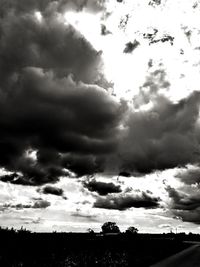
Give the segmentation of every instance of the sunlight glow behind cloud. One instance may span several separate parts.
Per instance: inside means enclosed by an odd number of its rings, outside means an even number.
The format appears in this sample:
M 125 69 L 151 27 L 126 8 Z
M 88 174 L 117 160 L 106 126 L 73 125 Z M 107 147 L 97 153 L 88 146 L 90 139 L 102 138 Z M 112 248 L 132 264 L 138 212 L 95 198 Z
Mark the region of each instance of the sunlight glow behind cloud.
M 104 69 L 107 79 L 114 83 L 114 93 L 120 98 L 130 99 L 138 93 L 138 88 L 144 84 L 146 76 L 148 72 L 148 62 L 152 60 L 154 69 L 159 68 L 160 64 L 164 65 L 170 84 L 170 90 L 163 92 L 175 102 L 187 96 L 194 90 L 199 90 L 197 85 L 200 83 L 200 76 L 198 56 L 199 36 L 198 30 L 199 24 L 199 12 L 195 10 L 188 1 L 163 1 L 162 5 L 155 7 L 148 5 L 149 1 L 129 1 L 120 4 L 112 2 L 107 3 L 107 9 L 112 13 L 105 19 L 99 15 L 89 14 L 85 12 L 78 13 L 72 12 L 65 12 L 65 20 L 76 28 L 90 41 L 94 48 L 103 52 L 102 56 L 104 61 Z M 160 42 L 149 45 L 149 41 L 144 38 L 144 33 L 153 33 L 155 28 L 158 30 L 157 39 L 161 38 L 164 33 L 175 38 L 172 46 L 168 41 L 164 43 Z M 137 50 L 129 54 L 123 53 L 126 42 L 137 40 L 140 44 Z M 105 36 L 101 35 L 100 24 L 103 22 L 111 34 Z M 128 21 L 124 28 L 120 30 L 120 21 L 128 15 Z M 190 39 L 187 36 L 187 30 L 193 32 Z

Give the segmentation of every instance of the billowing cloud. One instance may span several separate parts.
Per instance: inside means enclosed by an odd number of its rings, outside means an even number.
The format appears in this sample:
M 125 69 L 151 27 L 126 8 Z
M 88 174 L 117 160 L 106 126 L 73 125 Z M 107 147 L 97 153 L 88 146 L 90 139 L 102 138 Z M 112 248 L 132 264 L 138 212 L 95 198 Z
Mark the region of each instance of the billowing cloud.
M 200 95 L 199 92 L 195 92 L 188 97 L 176 103 L 172 102 L 164 95 L 159 91 L 167 88 L 169 85 L 163 76 L 161 71 L 154 73 L 155 77 L 146 83 L 138 96 L 133 100 L 136 107 L 144 107 L 150 105 L 149 110 L 141 109 L 131 112 L 126 124 L 125 123 L 126 133 L 121 146 L 120 154 L 122 165 L 122 169 L 128 171 L 137 171 L 140 173 L 148 173 L 154 170 L 162 170 L 179 166 L 184 166 L 189 163 L 196 163 L 199 159 L 198 153 L 195 153 L 199 144 L 199 131 L 198 127 Z
M 112 182 L 108 183 L 102 182 L 94 179 L 88 182 L 84 182 L 84 186 L 90 191 L 92 192 L 96 192 L 100 195 L 107 195 L 111 193 L 118 193 L 122 192 L 122 190 L 120 186 L 113 183 Z
M 171 200 L 170 208 L 173 214 L 178 218 L 184 221 L 188 222 L 192 222 L 196 224 L 200 224 L 200 198 L 198 190 L 193 190 L 193 192 L 187 193 L 183 191 L 179 191 L 169 186 L 166 189 L 168 193 Z
M 200 208 L 197 208 L 193 210 L 176 210 L 174 213 L 176 217 L 176 218 L 180 219 L 184 222 L 189 222 L 199 225 L 200 223 Z
M 184 183 L 190 185 L 195 184 L 199 184 L 200 182 L 200 170 L 198 166 L 196 167 L 190 168 L 186 168 L 181 171 L 178 172 L 176 176 L 178 178 Z
M 158 91 L 170 85 L 166 80 L 162 71 L 152 73 L 158 77 L 147 80 L 143 88 L 149 87 L 148 91 L 142 89 L 139 95 L 134 100 L 135 109 L 127 109 L 126 102 L 118 102 L 98 85 L 89 85 L 82 82 L 77 82 L 69 75 L 65 77 L 59 77 L 52 71 L 44 71 L 44 69 L 33 67 L 26 67 L 21 73 L 15 89 L 12 93 L 12 97 L 8 94 L 2 101 L 0 110 L 2 114 L 0 121 L 2 128 L 1 136 L 2 138 L 1 149 L 3 156 L 0 161 L 1 165 L 12 171 L 22 173 L 17 180 L 14 176 L 15 183 L 25 179 L 30 184 L 40 184 L 55 181 L 61 176 L 68 175 L 67 170 L 74 172 L 78 176 L 97 173 L 107 169 L 121 171 L 125 173 L 149 173 L 155 170 L 163 170 L 198 162 L 200 156 L 196 152 L 199 142 L 199 130 L 198 126 L 200 93 L 196 92 L 175 104 Z M 27 158 L 27 151 L 30 147 L 37 152 L 37 160 Z M 137 110 L 137 107 L 150 104 L 153 106 L 148 110 Z M 27 96 L 27 87 L 30 92 Z M 47 133 L 51 130 L 51 136 Z M 120 129 L 121 124 L 125 125 Z M 5 121 L 5 117 L 10 119 Z M 2 180 L 7 179 L 3 176 Z
M 3 155 L 0 161 L 0 164 L 11 170 L 20 172 L 30 180 L 37 183 L 43 175 L 45 182 L 51 180 L 56 180 L 58 176 L 64 175 L 63 168 L 66 168 L 80 175 L 92 173 L 99 170 L 104 160 L 103 155 L 111 152 L 115 150 L 118 138 L 118 123 L 121 117 L 121 106 L 110 97 L 107 96 L 103 89 L 93 85 L 89 86 L 82 83 L 76 83 L 69 77 L 58 79 L 50 72 L 44 72 L 43 70 L 34 68 L 29 68 L 24 71 L 21 82 L 21 87 L 17 89 L 12 98 L 7 96 L 5 101 L 1 107 L 3 115 L 7 115 L 8 120 L 0 122 L 2 126 L 1 137 L 1 151 Z M 25 151 L 30 147 L 37 151 L 37 161 L 27 158 Z M 27 87 L 30 93 L 27 96 Z M 50 130 L 51 134 L 47 134 Z
M 175 225 L 178 219 L 188 222 L 200 223 L 199 170 L 200 119 L 199 60 L 199 6 L 196 1 L 170 1 L 150 0 L 146 1 L 134 0 L 117 0 L 113 1 L 101 0 L 1 0 L 0 15 L 0 185 L 2 193 L 0 201 L 1 221 L 8 225 L 20 226 L 28 222 L 33 229 L 35 223 L 40 230 L 57 229 L 62 225 L 63 229 L 78 229 L 72 223 L 85 226 L 90 221 L 102 223 L 105 218 L 114 218 L 116 222 L 129 221 L 133 218 L 138 225 L 144 225 L 147 218 L 154 218 L 150 224 L 162 228 Z M 120 211 L 123 211 L 124 217 L 119 219 Z M 65 201 L 64 193 L 68 196 L 68 201 Z M 135 208 L 133 214 L 131 208 Z
M 55 186 L 51 186 L 49 185 L 44 187 L 43 187 L 41 192 L 45 194 L 50 194 L 60 196 L 64 195 L 62 194 L 64 193 L 62 188 L 59 188 Z
M 104 168 L 105 155 L 115 151 L 119 133 L 119 124 L 124 109 L 121 103 L 117 102 L 113 97 L 108 95 L 107 90 L 97 85 L 102 82 L 101 65 L 101 54 L 95 50 L 77 30 L 63 21 L 59 14 L 59 7 L 65 6 L 68 11 L 72 5 L 80 9 L 84 7 L 94 11 L 102 7 L 104 1 L 29 1 L 16 2 L 17 1 L 3 1 L 3 7 L 0 18 L 1 22 L 0 31 L 1 40 L 0 47 L 0 71 L 1 75 L 0 86 L 0 129 L 0 148 L 1 152 L 0 165 L 13 173 L 12 175 L 1 177 L 1 180 L 20 184 L 37 185 L 57 181 L 59 177 L 68 175 L 67 169 L 73 172 L 78 176 L 99 172 Z M 35 150 L 36 158 L 27 157 L 28 150 Z M 41 13 L 42 18 L 39 22 L 35 14 L 38 9 Z
M 171 208 L 177 210 L 194 210 L 198 208 L 199 208 L 200 204 L 200 198 L 199 194 L 194 192 L 193 194 L 187 194 L 183 192 L 179 192 L 175 189 L 168 186 L 167 189 L 168 194 L 172 201 L 172 205 Z
M 48 201 L 44 200 L 39 200 L 35 202 L 33 206 L 33 208 L 38 209 L 43 209 L 48 207 L 52 204 Z
M 33 13 L 19 16 L 7 11 L 6 15 L 1 18 L 1 23 L 0 32 L 2 37 L 0 47 L 1 51 L 0 60 L 1 58 L 0 70 L 2 75 L 1 83 L 8 91 L 10 87 L 18 87 L 17 83 L 21 78 L 20 74 L 26 68 L 34 67 L 52 71 L 61 77 L 71 73 L 79 80 L 86 82 L 90 82 L 98 79 L 97 69 L 100 62 L 100 54 L 92 48 L 92 46 L 85 40 L 83 36 L 70 25 L 65 25 L 63 21 L 59 19 L 58 15 L 44 17 L 40 23 Z M 16 45 L 13 47 L 13 42 Z
M 155 208 L 159 206 L 159 198 L 150 196 L 144 192 L 140 195 L 131 195 L 131 194 L 115 196 L 100 197 L 99 196 L 94 204 L 95 209 L 96 208 L 108 209 L 125 210 L 133 207 L 136 208 L 141 208 L 150 209 Z
M 40 185 L 57 181 L 62 176 L 69 176 L 71 171 L 76 177 L 107 171 L 114 173 L 136 173 L 141 174 L 199 162 L 199 155 L 195 152 L 199 144 L 199 128 L 198 124 L 200 96 L 199 92 L 195 92 L 177 102 L 172 101 L 167 94 L 170 89 L 170 83 L 164 69 L 155 69 L 146 77 L 146 81 L 131 101 L 120 100 L 111 95 L 107 87 L 109 83 L 102 83 L 102 52 L 96 51 L 83 35 L 64 19 L 67 10 L 98 12 L 104 8 L 105 1 L 75 1 L 67 0 L 53 1 L 47 0 L 43 1 L 35 0 L 18 2 L 10 0 L 3 2 L 0 18 L 0 34 L 1 38 L 0 47 L 0 72 L 1 76 L 0 85 L 0 166 L 13 173 L 11 175 L 1 176 L 1 180 L 17 184 L 32 185 Z M 138 40 L 128 45 L 128 55 L 138 44 Z M 169 36 L 164 36 L 161 42 L 172 41 Z M 29 150 L 35 151 L 35 158 L 27 154 Z M 151 40 L 157 40 L 157 30 Z M 92 185 L 94 191 L 101 192 Z M 36 16 L 39 11 L 40 19 Z

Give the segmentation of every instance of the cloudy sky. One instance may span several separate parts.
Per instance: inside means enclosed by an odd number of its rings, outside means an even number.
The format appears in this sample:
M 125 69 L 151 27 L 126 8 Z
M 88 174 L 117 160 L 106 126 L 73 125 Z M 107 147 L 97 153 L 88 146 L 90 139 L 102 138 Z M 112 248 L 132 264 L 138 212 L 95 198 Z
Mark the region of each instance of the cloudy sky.
M 0 0 L 0 225 L 4 227 L 25 227 L 33 231 L 86 231 L 89 227 L 100 232 L 100 226 L 106 221 L 115 221 L 122 231 L 132 224 L 142 232 L 154 232 L 185 231 L 200 232 L 200 55 L 200 30 L 199 26 L 200 2 L 192 0 L 21 0 Z

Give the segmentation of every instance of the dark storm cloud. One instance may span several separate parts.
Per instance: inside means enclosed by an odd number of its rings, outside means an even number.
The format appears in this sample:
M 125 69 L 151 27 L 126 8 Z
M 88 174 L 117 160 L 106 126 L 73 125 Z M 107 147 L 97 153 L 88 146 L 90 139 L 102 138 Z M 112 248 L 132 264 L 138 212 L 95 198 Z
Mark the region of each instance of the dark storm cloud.
M 199 168 L 191 169 L 186 168 L 186 169 L 183 170 L 178 172 L 176 176 L 178 178 L 183 182 L 186 184 L 190 185 L 198 183 L 196 184 L 199 184 L 200 182 L 200 170 Z
M 132 175 L 128 172 L 123 171 L 119 173 L 118 176 L 129 177 Z
M 115 149 L 118 138 L 118 132 L 117 127 L 121 117 L 121 105 L 115 102 L 112 98 L 108 96 L 104 90 L 97 86 L 93 85 L 86 85 L 82 83 L 76 83 L 69 77 L 58 79 L 53 74 L 37 68 L 27 68 L 23 73 L 19 88 L 12 92 L 12 97 L 7 98 L 2 108 L 2 112 L 7 114 L 7 118 L 4 122 L 4 115 L 0 121 L 2 125 L 1 140 L 4 141 L 0 146 L 4 152 L 3 156 L 0 161 L 0 163 L 9 169 L 23 173 L 24 177 L 30 177 L 30 181 L 36 182 L 44 177 L 44 182 L 51 180 L 56 181 L 59 176 L 64 175 L 62 168 L 67 168 L 79 175 L 89 174 L 101 169 L 99 168 L 103 163 L 103 155 L 111 152 Z M 31 147 L 37 150 L 38 161 L 36 163 L 31 159 L 26 158 L 23 151 Z M 27 87 L 29 92 L 27 96 Z M 12 135 L 15 134 L 14 140 Z
M 168 193 L 171 200 L 170 208 L 172 212 L 175 216 L 183 221 L 187 222 L 191 222 L 196 224 L 200 224 L 200 196 L 198 190 L 188 194 L 188 193 L 178 191 L 175 189 L 168 186 L 167 189 L 166 189 Z
M 16 158 L 16 161 L 14 165 L 10 165 L 10 168 L 15 169 L 16 169 L 22 173 L 18 174 L 16 173 L 0 176 L 0 180 L 4 182 L 9 182 L 13 184 L 24 185 L 28 185 L 35 186 L 40 185 L 51 182 L 56 182 L 60 176 L 68 176 L 68 172 L 63 171 L 61 167 L 53 165 L 44 166 L 38 163 L 34 163 L 33 161 L 30 161 L 25 158 L 20 158 L 18 162 Z
M 107 169 L 116 170 L 119 175 L 128 176 L 132 173 L 136 174 L 149 173 L 155 170 L 161 170 L 198 162 L 199 156 L 196 149 L 199 144 L 199 127 L 197 123 L 199 113 L 200 93 L 196 92 L 177 103 L 173 103 L 158 91 L 167 88 L 169 84 L 162 70 L 156 71 L 149 77 L 133 103 L 136 109 L 142 105 L 152 103 L 152 108 L 147 111 L 138 111 L 128 110 L 125 102 L 118 103 L 103 89 L 96 85 L 91 85 L 75 81 L 70 74 L 64 78 L 57 75 L 52 71 L 34 67 L 25 67 L 21 72 L 17 81 L 14 85 L 13 90 L 5 93 L 5 97 L 1 99 L 0 111 L 2 115 L 0 119 L 1 129 L 1 141 L 0 146 L 2 154 L 0 161 L 1 165 L 12 171 L 21 173 L 17 178 L 15 174 L 1 178 L 5 181 L 34 185 L 58 181 L 58 177 L 69 175 L 65 168 L 80 176 L 101 172 Z M 37 162 L 27 157 L 24 151 L 30 148 L 37 150 Z M 124 126 L 123 130 L 118 126 L 123 122 Z M 125 113 L 127 119 L 122 121 Z
M 113 184 L 115 183 L 108 183 L 97 181 L 94 179 L 88 182 L 84 182 L 84 187 L 86 187 L 89 191 L 93 192 L 97 192 L 100 195 L 107 195 L 111 193 L 118 193 L 122 192 L 121 187 L 118 185 Z
M 172 202 L 171 208 L 177 210 L 186 210 L 191 211 L 189 210 L 194 210 L 200 207 L 200 197 L 199 193 L 189 194 L 184 193 L 182 192 L 178 192 L 176 189 L 172 188 L 170 186 L 166 189 Z
M 130 172 L 149 173 L 155 170 L 162 170 L 179 166 L 184 166 L 189 163 L 194 163 L 199 161 L 199 154 L 195 153 L 199 144 L 199 130 L 198 121 L 199 115 L 200 93 L 196 92 L 192 93 L 189 97 L 184 99 L 177 103 L 173 103 L 160 93 L 160 90 L 169 88 L 169 84 L 165 77 L 165 73 L 160 70 L 153 73 L 153 75 L 149 77 L 144 85 L 144 89 L 141 89 L 140 93 L 133 101 L 135 108 L 139 108 L 143 105 L 152 103 L 152 108 L 147 111 L 142 110 L 130 112 L 130 115 L 125 125 L 126 131 L 120 149 L 120 160 L 122 163 L 121 169 Z
M 42 188 L 41 192 L 45 194 L 50 194 L 58 196 L 62 196 L 64 192 L 63 189 L 53 186 L 44 186 L 46 187 Z
M 194 210 L 176 210 L 174 211 L 175 217 L 176 218 L 180 219 L 185 222 L 189 222 L 199 225 L 200 223 L 200 208 L 198 208 Z
M 185 210 L 179 211 L 179 210 L 175 212 L 176 216 L 177 216 L 179 219 L 180 217 L 183 222 L 189 222 L 194 223 L 198 225 L 200 224 L 200 210 L 198 207 L 198 209 L 187 211 L 189 210 Z
M 11 174 L 3 175 L 0 177 L 1 181 L 6 182 L 12 182 L 19 179 L 19 175 L 16 173 Z
M 121 210 L 125 210 L 133 207 L 136 208 L 141 208 L 150 209 L 158 207 L 160 199 L 155 197 L 149 196 L 144 192 L 140 195 L 136 195 L 134 196 L 129 194 L 129 195 L 109 196 L 108 196 L 105 198 L 101 197 L 97 198 L 96 202 L 94 203 L 94 207 L 97 208 L 110 209 Z
M 0 165 L 13 172 L 13 174 L 1 177 L 1 181 L 27 185 L 39 185 L 57 181 L 60 176 L 65 176 L 69 174 L 64 168 L 73 172 L 78 176 L 100 172 L 103 168 L 106 155 L 112 153 L 116 148 L 119 136 L 119 127 L 124 108 L 122 104 L 115 101 L 107 92 L 107 91 L 96 84 L 106 84 L 100 71 L 101 67 L 101 53 L 95 51 L 91 45 L 85 40 L 83 36 L 70 25 L 65 25 L 58 13 L 60 9 L 67 10 L 74 6 L 79 9 L 87 8 L 95 12 L 103 8 L 104 1 L 14 1 L 3 1 L 0 17 L 0 104 Z M 37 20 L 34 13 L 37 9 L 43 13 L 41 23 Z M 36 150 L 36 160 L 27 156 L 27 150 Z
M 76 174 L 77 176 L 90 175 L 94 174 L 95 173 L 102 172 L 104 169 L 104 157 L 100 155 L 81 155 L 73 153 L 69 154 L 69 152 L 67 156 L 66 154 L 63 158 L 63 166 L 65 167 Z M 102 148 L 100 147 L 99 147 L 100 149 Z M 112 150 L 111 148 L 110 152 Z
M 54 74 L 62 77 L 72 73 L 77 80 L 81 80 L 84 82 L 93 82 L 98 79 L 98 75 L 97 70 L 100 63 L 100 54 L 96 52 L 86 40 L 70 25 L 64 25 L 63 21 L 59 20 L 58 15 L 43 18 L 42 23 L 38 22 L 34 14 L 28 14 L 19 16 L 9 12 L 6 16 L 1 19 L 0 32 L 1 39 L 0 48 L 0 65 L 1 79 L 0 84 L 4 86 L 3 91 L 8 90 L 16 86 L 25 68 L 31 67 L 40 68 L 45 70 L 51 70 Z
M 75 28 L 65 22 L 59 12 L 65 12 L 72 9 L 78 11 L 86 9 L 92 12 L 98 12 L 104 8 L 104 1 L 66 1 L 35 0 L 25 1 L 6 0 L 1 2 L 0 17 L 0 166 L 13 173 L 0 178 L 4 182 L 27 185 L 39 185 L 55 182 L 62 176 L 70 176 L 72 171 L 76 177 L 107 171 L 118 173 L 148 173 L 157 169 L 161 170 L 198 162 L 200 156 L 194 153 L 199 145 L 199 129 L 196 122 L 199 115 L 200 94 L 195 92 L 187 98 L 177 103 L 173 103 L 161 94 L 159 90 L 168 88 L 170 83 L 166 80 L 164 71 L 158 70 L 150 75 L 137 97 L 133 98 L 133 108 L 128 109 L 127 103 L 118 101 L 107 92 L 109 84 L 103 76 L 102 67 L 101 52 L 96 51 Z M 153 107 L 148 111 L 135 110 L 150 102 Z M 129 19 L 128 14 L 121 23 L 121 27 L 125 27 Z M 33 159 L 26 151 L 35 151 L 37 157 Z M 41 11 L 41 22 L 36 18 L 35 11 Z

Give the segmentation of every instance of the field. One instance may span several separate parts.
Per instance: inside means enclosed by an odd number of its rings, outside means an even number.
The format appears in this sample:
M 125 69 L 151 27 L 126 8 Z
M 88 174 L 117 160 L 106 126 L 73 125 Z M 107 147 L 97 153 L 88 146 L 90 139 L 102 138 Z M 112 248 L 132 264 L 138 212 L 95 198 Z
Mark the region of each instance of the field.
M 105 236 L 101 235 L 81 234 L 70 234 L 60 233 L 44 234 L 22 233 L 1 233 L 0 240 L 0 266 L 5 267 L 73 267 L 77 266 L 82 267 L 92 267 L 96 266 L 100 267 L 135 266 L 147 267 L 154 263 L 188 247 L 188 245 L 179 240 L 168 238 L 155 237 L 151 235 L 144 235 L 128 236 L 124 234 Z

